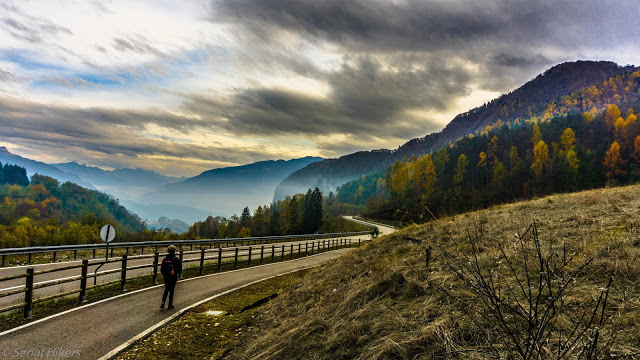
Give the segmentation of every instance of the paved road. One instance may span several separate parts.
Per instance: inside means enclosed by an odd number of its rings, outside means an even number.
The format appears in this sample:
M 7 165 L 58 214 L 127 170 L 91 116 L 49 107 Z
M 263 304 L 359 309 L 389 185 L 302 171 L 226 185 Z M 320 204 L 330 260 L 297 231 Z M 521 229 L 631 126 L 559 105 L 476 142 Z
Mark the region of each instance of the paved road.
M 275 246 L 276 260 L 281 254 L 282 245 L 285 245 L 285 259 L 290 253 L 292 244 L 295 255 L 299 251 L 305 252 L 307 244 L 309 253 L 312 248 L 317 252 L 318 245 L 322 248 L 328 247 L 335 238 L 329 239 L 308 240 L 292 242 L 285 242 L 273 244 L 264 244 L 265 257 L 269 257 L 266 262 L 270 261 L 272 246 Z M 72 262 L 41 264 L 0 268 L 0 278 L 25 273 L 27 268 L 33 267 L 36 272 L 48 269 L 60 268 L 72 265 L 80 265 L 82 261 L 70 261 Z M 61 279 L 81 276 L 81 269 L 79 268 L 64 270 L 49 273 L 34 275 L 34 282 L 35 286 Z M 35 299 L 80 288 L 80 280 L 33 290 Z M 25 277 L 11 280 L 0 282 L 0 294 L 25 288 Z M 21 293 L 0 298 L 0 308 L 24 302 L 24 293 Z M 143 256 L 135 256 L 128 259 L 127 267 L 153 264 L 153 256 L 147 255 Z M 127 271 L 127 278 L 131 278 L 151 274 L 153 270 L 152 266 L 146 268 Z M 120 272 L 98 276 L 98 283 L 104 283 L 120 279 Z M 121 261 L 108 263 L 101 267 L 98 274 L 111 270 L 121 268 Z M 233 252 L 235 248 L 223 248 L 223 262 L 232 260 L 235 254 Z M 185 251 L 183 260 L 200 259 L 200 251 L 196 250 L 192 252 Z M 205 257 L 213 257 L 206 262 L 217 262 L 217 249 L 206 249 Z M 246 260 L 250 246 L 240 246 L 239 251 L 239 260 Z M 99 263 L 102 259 L 91 259 L 89 263 L 88 273 L 93 274 Z M 261 245 L 252 245 L 252 259 L 260 256 Z M 365 242 L 369 236 L 346 237 L 356 243 L 360 240 Z M 185 262 L 185 267 L 199 267 L 199 261 Z M 88 279 L 88 285 L 92 285 L 94 280 Z M 78 296 L 74 294 L 69 296 Z
M 384 235 L 389 234 L 395 231 L 396 231 L 396 229 L 390 226 L 379 223 L 372 222 L 368 222 L 356 219 L 355 220 L 353 216 L 343 216 L 343 218 L 347 219 L 347 220 L 365 225 L 369 226 L 374 225 L 379 228 L 380 234 L 380 235 Z
M 65 312 L 0 334 L 0 359 L 25 358 L 64 358 L 60 354 L 78 355 L 72 358 L 87 359 L 98 359 L 142 332 L 156 326 L 191 305 L 228 290 L 270 277 L 301 269 L 312 267 L 338 257 L 351 249 L 341 249 L 299 259 L 188 279 L 179 282 L 176 288 L 175 310 L 162 310 L 158 308 L 163 289 L 162 285 L 133 292 Z M 395 229 L 379 226 L 380 230 L 386 234 Z
M 138 334 L 170 316 L 180 309 L 227 290 L 255 281 L 280 274 L 315 266 L 338 257 L 350 249 L 341 249 L 299 259 L 188 279 L 179 282 L 176 288 L 175 309 L 170 311 L 158 309 L 163 289 L 159 286 L 111 299 L 107 301 L 79 308 L 74 311 L 57 316 L 7 334 L 0 335 L 0 359 L 3 351 L 7 351 L 7 359 L 19 358 L 17 351 L 60 349 L 80 352 L 80 359 L 98 359 Z

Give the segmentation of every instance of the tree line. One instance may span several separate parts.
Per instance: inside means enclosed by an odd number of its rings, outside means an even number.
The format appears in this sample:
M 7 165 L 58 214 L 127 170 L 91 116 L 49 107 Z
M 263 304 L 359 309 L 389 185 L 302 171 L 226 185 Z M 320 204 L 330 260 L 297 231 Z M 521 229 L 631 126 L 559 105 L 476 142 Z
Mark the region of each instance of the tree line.
M 142 234 L 145 225 L 138 216 L 131 213 L 112 197 L 100 192 L 86 189 L 70 182 L 60 183 L 56 179 L 46 176 L 34 174 L 29 181 L 25 168 L 15 165 L 0 165 L 0 202 L 0 248 L 46 245 L 79 244 L 99 242 L 99 228 L 108 222 L 118 228 L 119 238 L 128 238 L 135 234 Z
M 525 121 L 517 121 L 507 124 L 500 123 L 482 132 L 464 137 L 454 143 L 418 157 L 406 158 L 391 165 L 385 171 L 366 176 L 341 186 L 337 192 L 337 201 L 361 206 L 365 216 L 418 222 L 427 220 L 432 216 L 451 214 L 487 207 L 494 204 L 553 193 L 574 191 L 636 182 L 640 180 L 640 125 L 632 103 L 619 106 L 613 104 L 607 105 L 599 112 L 572 113 L 545 119 L 535 117 Z
M 252 214 L 249 208 L 245 207 L 239 218 L 235 215 L 229 218 L 209 216 L 206 220 L 193 223 L 188 232 L 188 236 L 192 238 L 209 239 L 277 235 L 287 235 L 313 233 L 319 230 L 323 223 L 323 193 L 316 187 L 313 191 L 309 189 L 306 194 L 297 194 L 264 206 L 259 206 Z

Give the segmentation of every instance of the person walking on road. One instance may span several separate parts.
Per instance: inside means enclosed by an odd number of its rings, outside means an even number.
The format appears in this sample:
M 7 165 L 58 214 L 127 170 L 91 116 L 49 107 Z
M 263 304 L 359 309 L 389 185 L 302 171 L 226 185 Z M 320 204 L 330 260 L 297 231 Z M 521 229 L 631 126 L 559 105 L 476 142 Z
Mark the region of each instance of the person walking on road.
M 161 266 L 161 272 L 164 278 L 165 287 L 160 308 L 164 308 L 167 295 L 169 295 L 168 309 L 174 309 L 173 300 L 175 287 L 182 270 L 181 260 L 175 255 L 177 249 L 173 244 L 167 248 L 168 254 L 163 260 Z

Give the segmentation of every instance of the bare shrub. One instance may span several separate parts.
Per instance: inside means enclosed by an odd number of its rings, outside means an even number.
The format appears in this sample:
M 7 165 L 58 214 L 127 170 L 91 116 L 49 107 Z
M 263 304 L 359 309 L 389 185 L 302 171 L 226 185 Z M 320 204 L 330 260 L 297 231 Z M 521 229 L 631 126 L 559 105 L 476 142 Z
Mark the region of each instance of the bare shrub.
M 613 278 L 602 288 L 587 283 L 590 267 L 598 254 L 580 261 L 568 255 L 565 246 L 554 247 L 551 241 L 545 250 L 538 236 L 538 230 L 535 222 L 508 247 L 496 239 L 488 239 L 479 231 L 473 237 L 468 231 L 466 239 L 457 242 L 451 235 L 452 246 L 434 243 L 443 257 L 444 264 L 462 283 L 462 289 L 441 288 L 448 296 L 456 301 L 463 301 L 468 305 L 461 307 L 483 341 L 471 351 L 477 354 L 489 354 L 502 359 L 599 359 L 611 357 L 610 351 L 616 332 L 605 328 L 609 317 L 606 310 L 608 297 Z

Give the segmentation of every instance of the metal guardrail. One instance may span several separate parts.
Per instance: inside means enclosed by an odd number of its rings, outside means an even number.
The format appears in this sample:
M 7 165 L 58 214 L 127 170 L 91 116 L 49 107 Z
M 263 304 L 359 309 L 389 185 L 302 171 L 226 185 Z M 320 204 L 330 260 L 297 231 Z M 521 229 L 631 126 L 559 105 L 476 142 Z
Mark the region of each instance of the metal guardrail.
M 78 302 L 85 302 L 87 290 L 114 284 L 120 284 L 120 291 L 126 291 L 126 281 L 147 277 L 152 277 L 152 284 L 157 285 L 160 252 L 153 254 L 129 257 L 125 254 L 119 259 L 92 261 L 85 259 L 79 264 L 38 271 L 27 267 L 25 273 L 0 278 L 0 283 L 25 277 L 25 284 L 17 289 L 9 287 L 6 291 L 0 290 L 0 298 L 24 293 L 24 301 L 0 308 L 0 313 L 22 308 L 24 317 L 29 319 L 32 315 L 32 309 L 34 304 L 78 293 Z M 336 249 L 361 245 L 361 239 L 345 238 L 339 239 L 316 239 L 309 241 L 277 245 L 273 242 L 270 247 L 264 245 L 243 247 L 240 255 L 240 247 L 220 247 L 208 249 L 203 248 L 193 251 L 180 250 L 179 257 L 184 264 L 192 262 L 199 262 L 199 266 L 188 267 L 184 265 L 183 270 L 199 268 L 198 276 L 203 276 L 205 267 L 213 267 L 219 272 L 225 264 L 229 269 L 236 269 L 240 266 L 262 265 L 266 262 L 284 261 L 288 259 L 298 258 Z M 77 288 L 42 297 L 34 296 L 34 290 L 77 281 L 81 282 Z M 35 282 L 35 277 L 39 275 L 80 268 L 80 274 L 66 277 L 39 282 Z M 114 262 L 122 262 L 120 267 L 91 274 L 88 270 L 90 266 Z M 120 273 L 120 279 L 100 283 L 90 286 L 86 280 L 113 273 Z M 127 271 L 136 269 L 153 268 L 152 273 L 131 277 L 127 277 Z M 153 258 L 152 263 L 128 266 L 128 260 Z M 185 254 L 201 254 L 197 258 L 183 259 Z M 369 232 L 347 233 L 353 235 L 369 235 Z M 207 252 L 214 256 L 206 256 Z M 259 255 L 254 251 L 259 249 Z
M 114 249 L 126 249 L 127 255 L 129 248 L 141 248 L 141 253 L 144 253 L 144 247 L 154 247 L 157 252 L 158 248 L 170 245 L 175 245 L 182 250 L 184 245 L 190 245 L 192 250 L 193 245 L 209 244 L 209 248 L 218 247 L 222 245 L 231 246 L 258 244 L 296 240 L 306 240 L 341 237 L 365 235 L 370 234 L 369 230 L 360 232 L 352 232 L 296 235 L 255 237 L 222 239 L 175 240 L 110 243 L 109 246 L 113 255 Z M 6 266 L 6 260 L 8 256 L 15 255 L 28 255 L 27 263 L 32 264 L 32 254 L 53 253 L 53 260 L 55 263 L 58 252 L 74 252 L 74 259 L 77 259 L 77 251 L 93 250 L 93 258 L 96 258 L 96 250 L 106 250 L 106 243 L 98 243 L 96 244 L 64 245 L 54 246 L 40 246 L 24 248 L 10 248 L 0 249 L 1 265 L 2 267 Z

